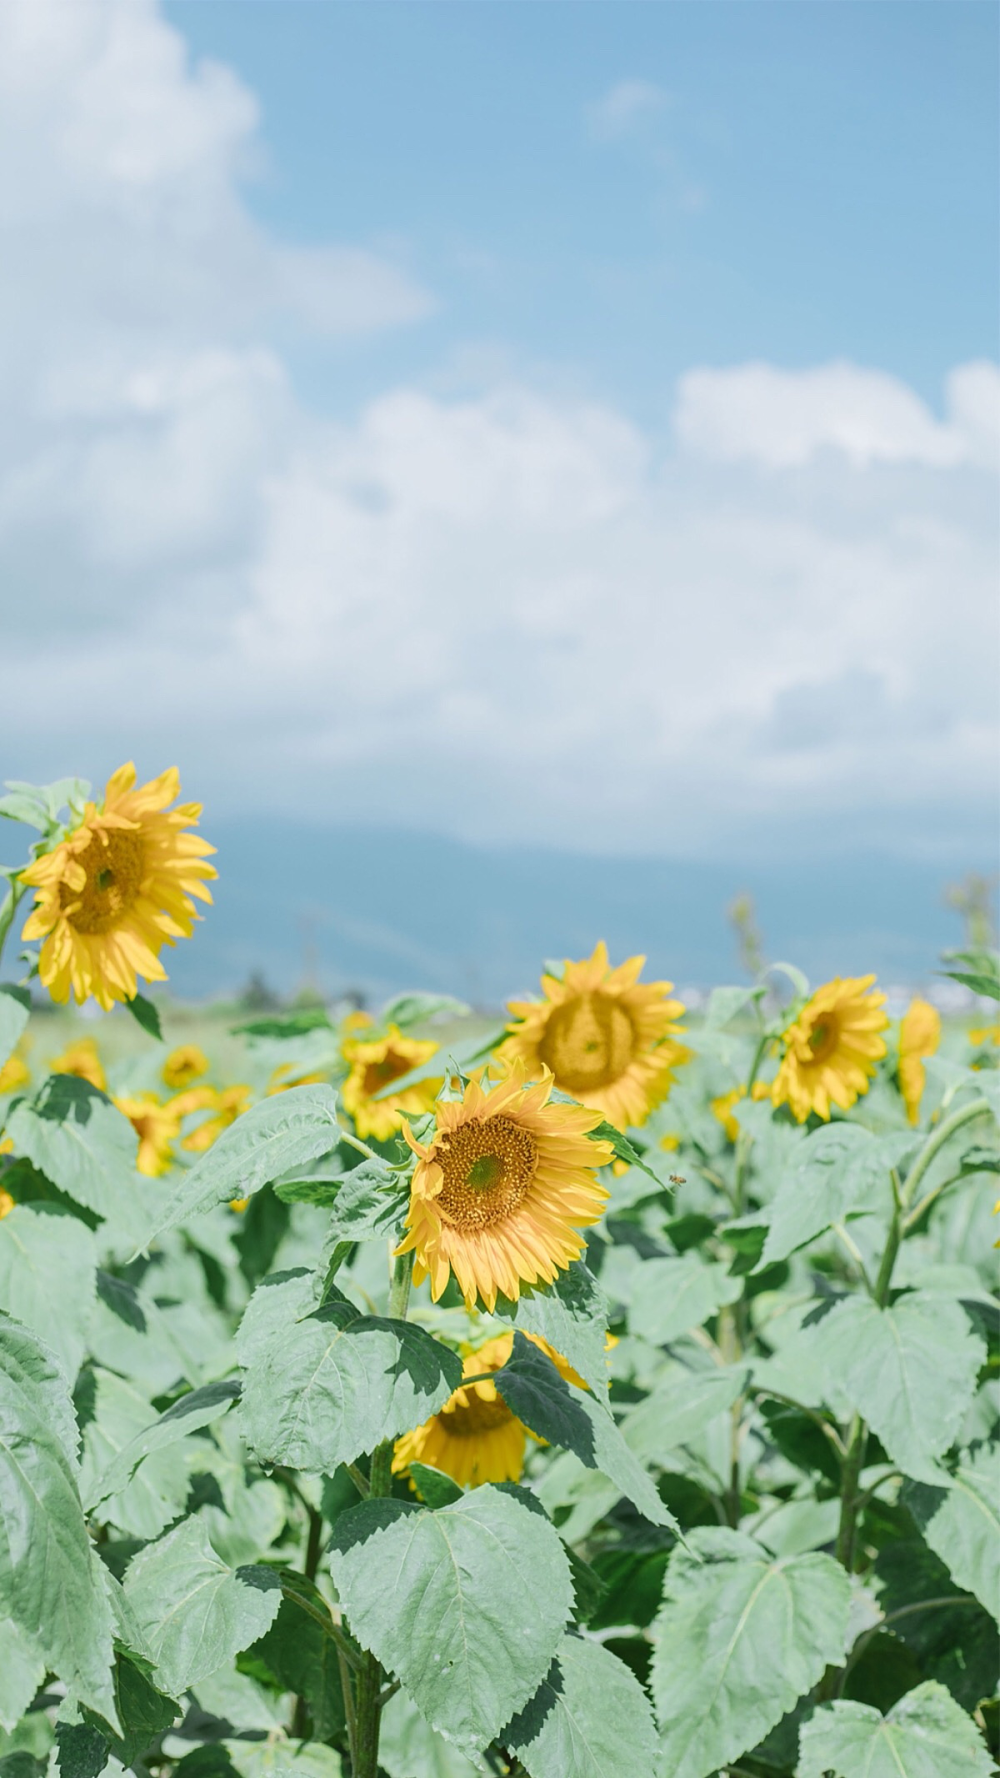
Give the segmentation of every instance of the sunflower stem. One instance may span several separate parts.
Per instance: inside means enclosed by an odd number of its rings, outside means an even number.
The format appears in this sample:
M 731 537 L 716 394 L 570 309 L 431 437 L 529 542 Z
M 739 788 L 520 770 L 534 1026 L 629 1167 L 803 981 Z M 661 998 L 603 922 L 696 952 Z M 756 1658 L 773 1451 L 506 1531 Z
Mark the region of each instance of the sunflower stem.
M 382 1685 L 385 1674 L 373 1652 L 365 1651 L 357 1678 L 355 1695 L 354 1778 L 377 1778 L 380 1713 L 383 1704 Z M 406 1320 L 415 1254 L 411 1251 L 395 1258 L 387 1313 L 391 1320 Z M 371 1455 L 369 1482 L 369 1499 L 387 1498 L 391 1494 L 393 1443 L 392 1439 L 384 1441 Z
M 966 1124 L 981 1116 L 992 1113 L 989 1103 L 984 1097 L 966 1104 L 942 1122 L 929 1138 L 910 1170 L 903 1191 L 903 1208 L 908 1211 L 913 1203 L 919 1185 L 936 1156 L 955 1132 Z M 916 1218 L 907 1218 L 909 1224 Z M 921 1211 L 927 1207 L 923 1203 Z
M 13 878 L 0 910 L 0 958 L 9 932 L 14 920 L 19 903 L 27 891 L 27 886 L 22 884 L 18 878 Z

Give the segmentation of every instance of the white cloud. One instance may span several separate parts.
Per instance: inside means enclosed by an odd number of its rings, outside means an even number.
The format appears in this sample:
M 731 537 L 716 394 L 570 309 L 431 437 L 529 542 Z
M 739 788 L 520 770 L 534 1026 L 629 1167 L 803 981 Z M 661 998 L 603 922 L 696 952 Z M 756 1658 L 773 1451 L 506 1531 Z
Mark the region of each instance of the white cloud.
M 108 769 L 134 753 L 150 772 L 177 758 L 188 790 L 226 808 L 248 803 L 496 838 L 664 851 L 736 844 L 758 823 L 840 809 L 881 812 L 978 807 L 995 782 L 995 496 L 987 462 L 998 378 L 993 366 L 961 366 L 950 378 L 943 422 L 899 381 L 848 364 L 792 373 L 767 365 L 692 371 L 679 388 L 675 442 L 666 452 L 612 406 L 545 395 L 496 375 L 480 397 L 446 401 L 415 388 L 392 388 L 342 426 L 303 411 L 267 330 L 269 307 L 292 297 L 317 328 L 403 319 L 394 267 L 340 245 L 298 257 L 251 223 L 237 182 L 254 144 L 254 101 L 225 69 L 192 68 L 149 0 L 38 0 L 0 10 L 3 131 L 27 172 L 0 189 L 0 255 L 20 270 L 0 344 L 0 581 L 9 589 L 3 747 L 12 776 Z
M 623 79 L 614 84 L 589 110 L 588 114 L 592 133 L 598 140 L 612 140 L 628 134 L 641 119 L 661 110 L 667 102 L 667 96 L 661 88 L 644 79 Z

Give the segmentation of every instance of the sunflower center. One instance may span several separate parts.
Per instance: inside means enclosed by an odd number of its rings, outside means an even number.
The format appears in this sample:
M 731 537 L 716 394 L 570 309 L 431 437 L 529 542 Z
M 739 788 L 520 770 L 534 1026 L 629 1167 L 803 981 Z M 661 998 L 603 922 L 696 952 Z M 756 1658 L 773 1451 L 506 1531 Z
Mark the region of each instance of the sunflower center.
M 823 1063 L 837 1046 L 837 1023 L 831 1019 L 819 1021 L 808 1034 L 808 1041 L 814 1063 Z
M 138 897 L 144 871 L 144 854 L 141 833 L 133 830 L 113 828 L 96 832 L 76 859 L 86 873 L 86 882 L 81 892 L 74 890 L 64 883 L 60 885 L 61 906 L 72 909 L 67 916 L 71 925 L 84 934 L 103 934 L 113 928 L 129 910 Z
M 465 1399 L 448 1408 L 443 1417 L 449 1434 L 462 1438 L 480 1436 L 510 1422 L 514 1417 L 510 1409 L 498 1394 L 493 1400 L 484 1399 L 477 1391 L 463 1392 Z
M 536 1171 L 538 1149 L 532 1134 L 509 1117 L 498 1115 L 482 1121 L 472 1121 L 447 1134 L 435 1156 L 441 1166 L 445 1179 L 436 1204 L 462 1233 L 490 1228 L 506 1219 L 528 1194 Z
M 412 1060 L 391 1050 L 380 1060 L 368 1063 L 365 1068 L 363 1080 L 363 1091 L 366 1096 L 371 1097 L 395 1080 L 410 1072 L 415 1065 Z
M 630 1015 L 620 1001 L 598 991 L 583 993 L 553 1010 L 549 1017 L 539 1051 L 541 1058 L 552 1071 L 558 1085 L 571 1093 L 598 1089 L 614 1082 L 627 1070 L 634 1054 L 635 1032 Z

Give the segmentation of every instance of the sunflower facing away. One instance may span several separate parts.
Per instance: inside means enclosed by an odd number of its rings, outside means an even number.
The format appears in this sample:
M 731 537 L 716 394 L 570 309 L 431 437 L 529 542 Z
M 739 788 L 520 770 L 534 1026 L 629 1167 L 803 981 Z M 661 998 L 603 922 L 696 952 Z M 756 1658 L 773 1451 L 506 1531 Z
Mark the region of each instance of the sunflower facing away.
M 162 1103 L 153 1092 L 140 1094 L 115 1096 L 114 1103 L 132 1124 L 139 1138 L 137 1165 L 138 1172 L 150 1177 L 157 1177 L 168 1171 L 172 1162 L 172 1144 L 180 1133 L 180 1116 L 176 1108 L 176 1101 Z
M 209 1115 L 184 1137 L 182 1147 L 188 1152 L 205 1153 L 227 1128 L 248 1109 L 252 1095 L 250 1087 L 243 1084 L 236 1084 L 220 1089 L 207 1085 L 193 1087 L 175 1097 L 169 1104 L 179 1119 L 198 1111 L 209 1111 Z
M 683 1004 L 670 998 L 671 982 L 638 983 L 645 959 L 639 955 L 611 970 L 605 944 L 600 942 L 589 959 L 566 963 L 562 980 L 546 973 L 541 981 L 544 1000 L 509 1003 L 516 1020 L 496 1054 L 501 1061 L 522 1060 L 529 1078 L 537 1078 L 547 1067 L 558 1090 L 597 1111 L 619 1129 L 641 1124 L 669 1092 L 675 1067 L 689 1058 L 690 1052 L 674 1039 L 682 1030 L 675 1022 L 685 1010 Z
M 87 1037 L 70 1044 L 62 1054 L 52 1059 L 49 1066 L 53 1073 L 67 1074 L 85 1080 L 99 1091 L 107 1093 L 107 1082 L 104 1068 L 94 1038 Z
M 940 1041 L 941 1021 L 938 1011 L 921 997 L 915 997 L 900 1022 L 898 1080 L 909 1123 L 914 1126 L 918 1123 L 920 1106 L 925 1083 L 924 1059 L 936 1052 Z
M 461 1487 L 474 1487 L 490 1482 L 517 1482 L 522 1474 L 527 1438 L 536 1438 L 514 1414 L 491 1381 L 459 1386 L 444 1407 L 424 1424 L 396 1441 L 392 1466 L 394 1474 L 405 1473 L 412 1462 L 420 1462 L 446 1473 Z M 513 1331 L 500 1335 L 464 1357 L 463 1375 L 469 1377 L 501 1369 L 512 1354 Z M 585 1389 L 585 1382 L 543 1338 L 529 1333 L 526 1337 L 545 1351 L 565 1379 Z
M 812 1111 L 828 1121 L 832 1104 L 846 1111 L 868 1088 L 878 1060 L 886 1054 L 886 1046 L 880 1034 L 888 1025 L 883 994 L 869 992 L 876 976 L 836 979 L 818 989 L 783 1034 L 784 1053 L 770 1092 L 775 1107 L 787 1103 L 798 1122 L 804 1122 Z
M 406 1038 L 395 1025 L 390 1025 L 384 1037 L 372 1039 L 350 1037 L 341 1044 L 342 1053 L 351 1069 L 340 1091 L 341 1102 L 352 1117 L 358 1137 L 386 1140 L 402 1128 L 405 1116 L 416 1116 L 432 1110 L 442 1082 L 441 1078 L 426 1079 L 398 1093 L 378 1100 L 375 1095 L 430 1059 L 440 1047 L 432 1041 Z
M 175 768 L 136 790 L 134 765 L 125 764 L 108 780 L 103 808 L 88 802 L 79 825 L 21 874 L 21 880 L 39 892 L 23 933 L 25 940 L 42 939 L 39 976 L 55 1001 L 64 1003 L 72 992 L 79 1004 L 92 995 L 105 1010 L 136 995 L 138 975 L 151 982 L 167 979 L 158 955 L 163 945 L 191 935 L 196 912 L 191 896 L 212 902 L 204 881 L 218 874 L 205 858 L 215 849 L 194 833 L 183 831 L 199 820 L 201 804 L 185 804 L 169 810 L 181 789 Z
M 596 1178 L 594 1170 L 612 1160 L 611 1144 L 587 1136 L 600 1121 L 599 1113 L 576 1106 L 549 1103 L 552 1077 L 526 1087 L 523 1066 L 516 1062 L 508 1075 L 490 1090 L 471 1080 L 460 1101 L 439 1103 L 434 1137 L 426 1147 L 415 1140 L 404 1123 L 406 1137 L 418 1157 L 412 1182 L 407 1235 L 397 1252 L 415 1251 L 414 1282 L 430 1277 L 432 1298 L 438 1301 L 452 1272 L 470 1309 L 478 1296 L 492 1312 L 499 1291 L 517 1301 L 522 1283 L 550 1282 L 584 1250 L 580 1229 L 598 1222 L 609 1194 Z

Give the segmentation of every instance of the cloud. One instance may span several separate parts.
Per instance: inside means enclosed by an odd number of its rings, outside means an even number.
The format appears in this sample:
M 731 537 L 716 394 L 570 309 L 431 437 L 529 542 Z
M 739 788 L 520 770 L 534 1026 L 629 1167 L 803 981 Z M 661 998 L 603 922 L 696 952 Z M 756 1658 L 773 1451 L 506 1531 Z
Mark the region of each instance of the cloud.
M 653 83 L 640 79 L 623 79 L 614 84 L 588 111 L 591 132 L 599 140 L 610 141 L 628 134 L 641 120 L 661 110 L 667 102 L 667 94 Z

